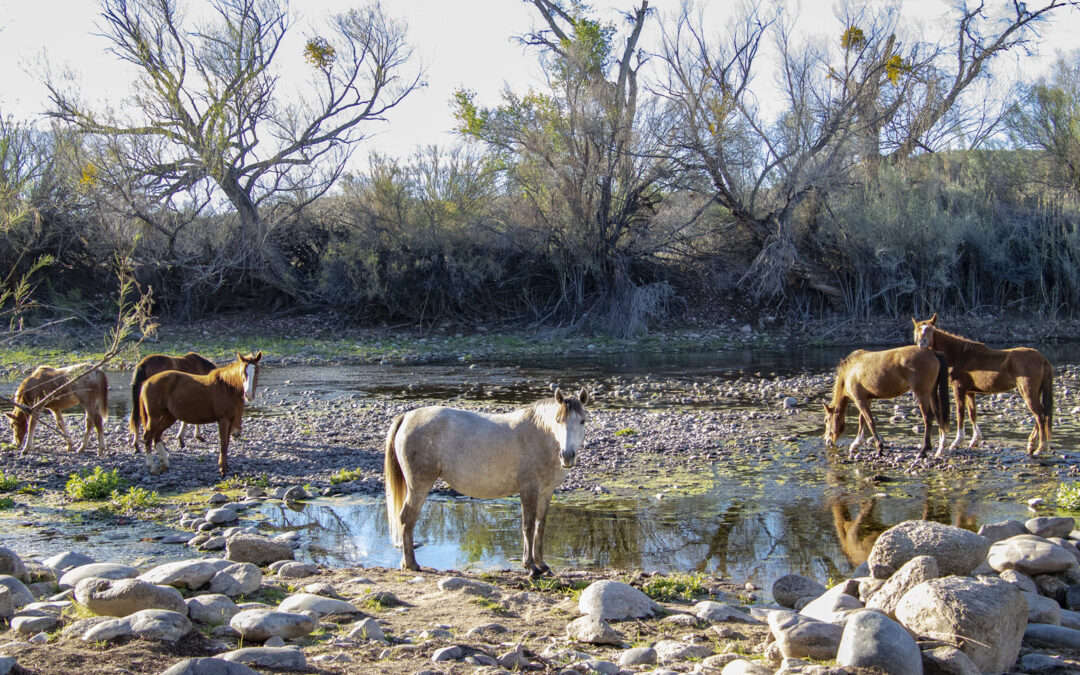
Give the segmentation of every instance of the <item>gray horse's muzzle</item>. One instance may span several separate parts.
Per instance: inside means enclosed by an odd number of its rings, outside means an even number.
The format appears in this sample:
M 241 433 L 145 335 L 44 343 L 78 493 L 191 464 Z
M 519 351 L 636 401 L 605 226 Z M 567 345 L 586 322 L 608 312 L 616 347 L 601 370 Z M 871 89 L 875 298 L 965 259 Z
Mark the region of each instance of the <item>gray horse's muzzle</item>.
M 563 468 L 570 468 L 574 466 L 576 455 L 576 451 L 569 451 L 565 450 L 560 452 L 560 461 Z

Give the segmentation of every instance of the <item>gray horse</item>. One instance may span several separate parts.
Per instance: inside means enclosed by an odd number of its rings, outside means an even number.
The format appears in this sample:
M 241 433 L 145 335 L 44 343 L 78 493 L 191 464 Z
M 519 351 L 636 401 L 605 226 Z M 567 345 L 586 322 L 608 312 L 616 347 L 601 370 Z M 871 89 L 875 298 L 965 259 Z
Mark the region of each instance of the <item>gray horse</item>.
M 420 408 L 395 417 L 387 436 L 385 460 L 385 480 L 389 526 L 392 540 L 403 547 L 402 569 L 419 570 L 414 553 L 413 530 L 432 484 L 440 477 L 461 494 L 480 499 L 501 498 L 517 493 L 521 499 L 524 565 L 534 578 L 551 571 L 543 559 L 543 539 L 547 510 L 555 488 L 561 483 L 583 444 L 589 393 L 583 387 L 577 396 L 567 396 L 557 389 L 554 396 L 505 414 L 486 414 L 438 406 Z

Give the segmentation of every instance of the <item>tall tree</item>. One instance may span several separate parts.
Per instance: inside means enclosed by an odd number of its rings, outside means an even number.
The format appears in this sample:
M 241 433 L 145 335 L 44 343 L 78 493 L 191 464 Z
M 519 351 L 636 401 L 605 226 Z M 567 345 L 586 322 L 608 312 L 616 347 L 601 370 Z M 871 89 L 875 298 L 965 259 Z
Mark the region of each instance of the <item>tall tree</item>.
M 1010 130 L 1015 142 L 1022 147 L 1041 150 L 1047 160 L 1048 176 L 1051 181 L 1075 191 L 1080 191 L 1080 52 L 1074 52 L 1067 58 L 1059 59 L 1052 73 L 1029 86 L 1020 102 L 1016 104 L 1009 118 Z

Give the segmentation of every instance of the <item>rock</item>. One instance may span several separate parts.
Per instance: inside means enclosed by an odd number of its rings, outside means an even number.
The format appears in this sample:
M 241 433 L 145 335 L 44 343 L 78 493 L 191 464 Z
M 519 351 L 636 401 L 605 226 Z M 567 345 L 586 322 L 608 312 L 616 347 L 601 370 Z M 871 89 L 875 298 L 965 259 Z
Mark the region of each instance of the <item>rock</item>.
M 53 630 L 59 623 L 58 618 L 51 616 L 15 616 L 10 623 L 11 629 L 18 633 L 25 635 L 32 635 Z
M 573 640 L 590 644 L 605 644 L 618 645 L 622 643 L 622 636 L 610 626 L 607 621 L 593 615 L 586 615 L 571 622 L 567 625 L 566 630 L 568 637 Z
M 1011 569 L 1007 569 L 1000 572 L 1000 578 L 1012 584 L 1022 591 L 1033 593 L 1037 593 L 1038 589 L 1032 578 L 1016 570 Z
M 141 580 L 131 578 L 114 580 L 91 577 L 82 580 L 75 586 L 75 599 L 95 614 L 104 616 L 125 617 L 140 611 L 150 609 L 167 610 L 185 615 L 187 611 L 184 600 L 180 593 L 172 587 L 155 585 Z
M 226 559 L 236 562 L 246 562 L 261 566 L 277 561 L 295 559 L 292 547 L 287 544 L 273 541 L 260 535 L 242 534 L 230 538 L 227 542 L 227 550 Z
M 821 621 L 833 623 L 842 623 L 851 610 L 862 609 L 864 605 L 857 597 L 859 584 L 853 580 L 847 580 L 837 584 L 810 602 L 799 612 L 803 615 Z
M 1027 531 L 1036 536 L 1045 538 L 1052 537 L 1068 538 L 1075 525 L 1075 519 L 1071 517 L 1036 517 L 1030 519 L 1025 522 L 1025 527 Z
M 993 543 L 999 541 L 1010 538 L 1017 535 L 1030 533 L 1023 522 L 1013 519 L 1010 519 L 996 523 L 984 525 L 978 530 L 978 534 L 988 539 Z
M 82 635 L 81 639 L 86 642 L 107 642 L 118 639 L 130 637 L 133 633 L 130 620 L 126 617 L 107 620 L 91 627 Z
M 297 501 L 310 499 L 311 497 L 302 486 L 293 486 L 286 490 L 282 496 L 283 501 Z
M 196 547 L 200 551 L 219 551 L 225 548 L 226 544 L 226 538 L 223 536 L 212 536 L 201 543 Z
M 940 646 L 930 650 L 923 651 L 923 669 L 924 675 L 983 675 L 979 669 L 964 652 L 951 646 Z
M 1073 629 L 1051 624 L 1028 624 L 1023 635 L 1024 643 L 1034 648 L 1051 649 L 1056 651 L 1065 650 L 1080 650 L 1080 630 Z
M 129 622 L 133 635 L 141 638 L 175 642 L 192 630 L 192 625 L 187 617 L 177 612 L 158 609 L 147 609 L 134 613 L 123 619 Z
M 0 675 L 7 675 L 13 671 L 17 665 L 17 660 L 13 657 L 5 657 L 0 657 Z
M 796 574 L 788 574 L 781 577 L 774 582 L 771 593 L 776 603 L 784 607 L 793 609 L 797 601 L 802 598 L 815 598 L 825 593 L 827 589 L 821 584 L 804 576 Z
M 217 573 L 233 564 L 232 562 L 221 558 L 207 558 L 178 561 L 159 565 L 138 576 L 138 579 L 154 584 L 165 585 L 194 590 L 205 586 Z
M 1065 609 L 1061 610 L 1061 625 L 1066 627 L 1080 630 L 1080 612 L 1072 611 Z
M 682 613 L 677 613 L 661 618 L 659 623 L 663 625 L 675 625 L 683 627 L 692 628 L 698 625 L 700 620 L 694 615 Z
M 439 580 L 438 587 L 444 591 L 454 591 L 461 590 L 465 592 L 485 596 L 491 595 L 497 588 L 489 584 L 474 580 L 457 577 L 447 577 Z
M 0 574 L 12 576 L 24 582 L 29 581 L 26 566 L 18 555 L 13 551 L 6 547 L 0 546 Z
M 795 612 L 783 611 L 771 612 L 768 618 L 770 630 L 784 656 L 796 658 L 810 658 L 818 660 L 831 660 L 835 658 L 844 629 L 838 625 L 821 621 Z
M 1027 601 L 1028 607 L 1028 624 L 1046 624 L 1061 625 L 1062 607 L 1054 600 L 1035 593 L 1026 592 L 1022 591 Z
M 887 530 L 878 537 L 868 558 L 871 574 L 874 578 L 887 578 L 904 564 L 916 556 L 927 555 L 936 558 L 940 575 L 966 575 L 976 568 L 986 557 L 991 541 L 967 530 L 930 521 L 912 520 L 903 522 Z
M 270 648 L 284 647 L 286 643 L 284 639 L 279 636 L 272 636 L 263 643 L 263 647 Z
M 58 581 L 58 585 L 62 588 L 72 588 L 83 579 L 93 577 L 112 579 L 135 578 L 139 573 L 134 567 L 113 563 L 88 563 L 71 569 L 64 573 Z
M 272 610 L 255 609 L 242 611 L 233 616 L 228 625 L 238 631 L 245 639 L 261 642 L 277 634 L 286 639 L 292 639 L 304 636 L 312 632 L 316 626 L 316 622 L 306 615 Z
M 435 650 L 432 655 L 431 661 L 437 663 L 451 661 L 459 659 L 463 657 L 465 653 L 461 647 L 456 645 L 442 648 Z
M 27 587 L 18 579 L 10 575 L 0 575 L 0 586 L 6 587 L 10 594 L 10 608 L 16 610 L 35 601 L 35 599 Z M 7 602 L 2 603 L 7 605 Z
M 228 623 L 240 610 L 232 599 L 224 595 L 201 595 L 190 598 L 185 601 L 189 618 L 198 623 L 214 626 Z
M 641 665 L 653 665 L 657 663 L 657 653 L 652 647 L 637 647 L 622 652 L 619 659 L 619 665 L 623 667 L 629 667 Z
M 210 496 L 207 503 L 214 505 L 219 505 L 224 504 L 229 502 L 230 500 L 228 496 L 220 492 L 216 492 Z
M 66 551 L 50 557 L 44 560 L 43 564 L 51 568 L 62 571 L 66 571 L 76 567 L 93 563 L 94 559 L 89 556 L 76 552 Z
M 165 671 L 160 675 L 260 675 L 245 664 L 226 661 L 221 658 L 211 657 L 186 659 L 177 663 Z
M 1023 656 L 1018 660 L 1019 671 L 1026 673 L 1043 673 L 1043 672 L 1055 674 L 1060 673 L 1076 672 L 1080 669 L 1076 663 L 1067 661 L 1059 656 L 1032 653 Z
M 713 649 L 706 645 L 689 643 L 678 640 L 659 640 L 654 647 L 659 663 L 664 664 L 671 664 L 683 661 L 700 659 L 713 654 Z
M 365 639 L 381 641 L 386 639 L 383 629 L 375 619 L 367 617 L 353 624 L 348 634 L 349 637 L 355 639 Z
M 728 622 L 734 622 L 758 624 L 762 622 L 746 613 L 728 605 L 711 601 L 700 601 L 693 606 L 692 611 L 697 618 L 711 623 Z
M 253 593 L 258 590 L 261 585 L 263 577 L 262 573 L 258 567 L 250 563 L 235 563 L 218 571 L 211 580 L 208 589 L 211 593 L 225 595 L 231 597 L 236 597 Z
M 182 532 L 180 533 L 174 533 L 164 536 L 159 543 L 166 544 L 186 544 L 191 541 L 194 537 L 193 533 Z
M 1031 576 L 1062 571 L 1077 564 L 1075 557 L 1065 549 L 1041 538 L 1030 535 L 1019 535 L 994 543 L 990 548 L 987 559 L 992 568 L 999 572 L 1009 568 Z
M 653 616 L 661 610 L 660 606 L 639 590 L 625 583 L 609 580 L 602 580 L 590 584 L 580 595 L 578 606 L 580 612 L 604 620 L 620 620 Z
M 773 675 L 773 670 L 761 664 L 744 659 L 739 658 L 729 662 L 721 671 L 722 675 Z
M 221 654 L 217 658 L 231 662 L 257 666 L 279 670 L 303 670 L 307 668 L 306 656 L 298 649 L 257 647 L 255 648 L 243 648 Z
M 208 511 L 205 517 L 205 521 L 212 524 L 220 524 L 237 521 L 239 517 L 237 512 L 230 508 L 215 508 Z
M 931 556 L 916 556 L 900 567 L 870 598 L 866 604 L 867 608 L 880 610 L 890 617 L 894 617 L 895 608 L 903 595 L 912 588 L 925 581 L 939 577 L 936 559 Z
M 913 588 L 902 597 L 895 611 L 896 618 L 914 635 L 951 644 L 967 654 L 979 669 L 985 672 L 1001 672 L 1010 667 L 1017 657 L 1027 621 L 1027 603 L 1021 591 L 1011 584 L 992 577 L 976 579 L 953 576 L 926 581 Z
M 299 593 L 285 598 L 279 605 L 278 610 L 284 612 L 313 612 L 319 616 L 335 615 L 354 616 L 364 614 L 358 608 L 346 601 L 307 593 Z
M 283 564 L 274 571 L 280 578 L 304 578 L 313 576 L 319 573 L 318 567 L 314 564 L 291 561 Z
M 525 656 L 523 645 L 519 643 L 514 646 L 514 648 L 499 655 L 496 660 L 496 665 L 507 670 L 525 670 L 529 663 L 529 659 Z
M 915 641 L 903 626 L 877 611 L 867 610 L 854 613 L 846 622 L 836 657 L 837 665 L 864 668 L 879 668 L 891 675 L 923 675 L 922 654 Z

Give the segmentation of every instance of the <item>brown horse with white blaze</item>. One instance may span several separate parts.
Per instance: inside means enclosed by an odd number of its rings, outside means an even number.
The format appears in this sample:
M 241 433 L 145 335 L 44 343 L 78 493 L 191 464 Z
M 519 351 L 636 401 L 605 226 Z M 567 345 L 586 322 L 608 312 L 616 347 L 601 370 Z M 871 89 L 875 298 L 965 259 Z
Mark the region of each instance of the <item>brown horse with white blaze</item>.
M 581 389 L 577 396 L 565 395 L 557 388 L 554 396 L 504 414 L 488 414 L 431 405 L 395 417 L 387 436 L 385 454 L 385 480 L 389 526 L 392 540 L 403 547 L 402 569 L 420 570 L 414 554 L 413 531 L 431 486 L 441 477 L 458 492 L 477 499 L 500 498 L 519 493 L 521 500 L 523 544 L 523 564 L 534 578 L 551 571 L 543 559 L 543 540 L 548 507 L 553 494 L 583 446 L 587 414 L 583 406 L 590 400 L 587 390 Z
M 165 430 L 177 420 L 193 424 L 218 423 L 220 436 L 219 471 L 223 477 L 228 472 L 227 452 L 231 434 L 239 435 L 245 402 L 255 399 L 261 353 L 245 356 L 237 353 L 237 361 L 213 370 L 205 375 L 194 375 L 177 371 L 161 372 L 147 379 L 140 393 L 140 416 L 144 431 L 148 467 L 151 473 L 160 473 L 169 468 L 168 452 L 160 438 Z
M 930 319 L 919 321 L 912 317 L 915 344 L 942 352 L 948 360 L 950 378 L 958 411 L 958 428 L 956 437 L 950 447 L 957 448 L 965 440 L 964 419 L 965 408 L 973 430 L 971 449 L 976 447 L 982 442 L 982 435 L 976 421 L 975 393 L 998 393 L 1018 389 L 1034 418 L 1034 427 L 1028 439 L 1027 451 L 1030 456 L 1050 448 L 1054 399 L 1053 388 L 1053 366 L 1038 350 L 1022 347 L 999 350 L 945 331 L 938 327 L 936 312 Z
M 864 439 L 864 429 L 868 429 L 874 439 L 878 453 L 882 452 L 884 445 L 870 410 L 870 400 L 894 398 L 910 391 L 915 395 L 923 421 L 924 439 L 918 458 L 924 458 L 931 446 L 930 418 L 932 413 L 939 427 L 939 445 L 937 456 L 942 455 L 949 424 L 949 406 L 947 366 L 944 356 L 912 345 L 881 351 L 855 350 L 838 365 L 831 403 L 825 404 L 825 442 L 831 446 L 835 445 L 845 426 L 845 416 L 848 402 L 852 401 L 859 414 L 858 434 L 851 444 L 849 454 L 853 455 Z
M 105 453 L 103 421 L 108 418 L 108 383 L 105 374 L 100 369 L 92 369 L 91 363 L 83 363 L 61 368 L 40 366 L 20 384 L 14 398 L 16 406 L 12 413 L 5 413 L 9 419 L 13 432 L 13 443 L 21 450 L 20 454 L 32 451 L 33 439 L 40 411 L 30 411 L 44 401 L 44 407 L 52 412 L 58 429 L 67 442 L 68 451 L 74 451 L 74 445 L 64 422 L 62 411 L 81 404 L 85 412 L 85 432 L 78 451 L 85 451 L 92 427 L 96 430 L 100 456 Z
M 183 356 L 177 357 L 161 354 L 148 355 L 139 362 L 133 372 L 131 384 L 132 394 L 132 406 L 128 429 L 132 432 L 131 445 L 137 453 L 139 447 L 138 441 L 140 425 L 139 400 L 142 386 L 147 379 L 158 373 L 170 370 L 174 370 L 191 374 L 206 375 L 217 367 L 213 362 L 194 352 L 189 352 Z M 186 422 L 182 422 L 175 438 L 183 448 L 183 435 L 188 425 Z M 197 425 L 195 425 L 195 436 L 196 440 L 203 440 Z

